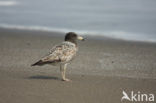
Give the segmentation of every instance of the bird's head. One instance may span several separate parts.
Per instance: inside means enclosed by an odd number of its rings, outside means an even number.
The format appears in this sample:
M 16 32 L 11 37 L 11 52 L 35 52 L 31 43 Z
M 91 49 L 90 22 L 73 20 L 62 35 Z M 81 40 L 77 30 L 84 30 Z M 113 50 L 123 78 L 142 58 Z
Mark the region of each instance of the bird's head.
M 65 41 L 69 41 L 75 43 L 76 43 L 77 39 L 78 40 L 84 41 L 85 39 L 81 36 L 80 36 L 73 32 L 68 32 L 65 36 Z

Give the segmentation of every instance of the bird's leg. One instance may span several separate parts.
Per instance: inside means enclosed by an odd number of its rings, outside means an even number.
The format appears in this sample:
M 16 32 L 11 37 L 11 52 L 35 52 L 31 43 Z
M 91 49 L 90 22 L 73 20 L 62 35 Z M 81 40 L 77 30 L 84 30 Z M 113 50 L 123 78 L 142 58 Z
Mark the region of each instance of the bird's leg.
M 62 80 L 65 79 L 64 74 L 64 69 L 63 71 L 64 67 L 63 66 L 65 65 L 60 65 L 60 73 L 61 71 Z
M 63 64 L 65 65 L 60 65 L 60 69 L 62 77 L 62 80 L 65 81 L 71 81 L 65 77 L 66 70 L 67 66 L 67 64 Z
M 72 81 L 69 79 L 67 79 L 65 75 L 67 67 L 67 64 L 65 64 L 64 66 L 64 70 L 63 74 L 64 72 L 64 77 L 65 79 L 63 80 L 68 81 Z

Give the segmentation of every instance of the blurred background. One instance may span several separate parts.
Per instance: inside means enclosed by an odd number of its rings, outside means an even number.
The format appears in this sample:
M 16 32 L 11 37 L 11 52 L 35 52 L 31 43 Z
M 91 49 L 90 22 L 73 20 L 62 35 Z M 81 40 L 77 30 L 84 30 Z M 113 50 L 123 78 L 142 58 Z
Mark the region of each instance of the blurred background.
M 152 42 L 156 42 L 156 0 L 0 0 L 0 28 L 27 29 L 34 30 L 53 31 L 64 32 L 73 31 L 78 32 L 83 34 L 94 35 L 98 35 L 105 36 L 122 39 L 127 40 L 141 41 Z

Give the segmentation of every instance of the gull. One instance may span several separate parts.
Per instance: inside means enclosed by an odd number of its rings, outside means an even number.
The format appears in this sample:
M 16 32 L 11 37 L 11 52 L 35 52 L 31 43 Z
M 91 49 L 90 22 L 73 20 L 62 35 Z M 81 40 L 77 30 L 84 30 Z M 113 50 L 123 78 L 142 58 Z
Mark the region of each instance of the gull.
M 55 46 L 50 50 L 49 54 L 45 56 L 39 60 L 35 63 L 30 66 L 42 66 L 46 64 L 51 64 L 49 65 L 58 66 L 56 65 L 60 66 L 60 70 L 63 82 L 64 81 L 71 81 L 70 79 L 66 78 L 65 74 L 66 72 L 67 66 L 73 59 L 75 57 L 78 50 L 77 41 L 78 40 L 84 41 L 84 38 L 82 36 L 78 36 L 76 33 L 72 32 L 68 32 L 67 34 L 66 32 L 65 39 L 62 43 L 61 43 Z

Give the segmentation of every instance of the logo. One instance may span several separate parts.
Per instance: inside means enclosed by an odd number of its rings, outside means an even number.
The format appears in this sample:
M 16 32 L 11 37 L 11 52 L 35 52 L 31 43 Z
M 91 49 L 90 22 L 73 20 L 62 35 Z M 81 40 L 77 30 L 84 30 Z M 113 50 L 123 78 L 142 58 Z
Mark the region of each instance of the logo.
M 149 94 L 141 93 L 140 91 L 136 92 L 132 91 L 130 93 L 126 93 L 124 90 L 122 93 L 123 95 L 121 99 L 121 101 L 126 100 L 134 102 L 133 101 L 137 102 L 138 100 L 138 102 L 141 101 L 146 101 L 149 102 L 147 101 L 151 102 L 154 101 L 154 94 Z

